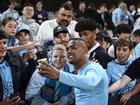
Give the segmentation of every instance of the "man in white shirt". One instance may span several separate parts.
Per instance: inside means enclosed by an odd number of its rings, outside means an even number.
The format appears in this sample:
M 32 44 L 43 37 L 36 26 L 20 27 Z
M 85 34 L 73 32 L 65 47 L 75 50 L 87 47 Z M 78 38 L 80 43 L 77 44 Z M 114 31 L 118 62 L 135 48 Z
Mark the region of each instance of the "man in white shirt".
M 57 14 L 56 19 L 50 20 L 48 20 L 42 23 L 39 29 L 36 40 L 38 40 L 43 44 L 50 40 L 53 40 L 54 36 L 53 38 L 53 30 L 55 27 L 61 25 L 59 26 L 63 26 L 67 27 L 68 30 L 72 38 L 74 38 L 79 37 L 78 33 L 73 29 L 75 29 L 75 25 L 77 22 L 71 19 L 73 19 L 73 10 L 72 6 L 66 3 L 62 5 L 59 9 Z

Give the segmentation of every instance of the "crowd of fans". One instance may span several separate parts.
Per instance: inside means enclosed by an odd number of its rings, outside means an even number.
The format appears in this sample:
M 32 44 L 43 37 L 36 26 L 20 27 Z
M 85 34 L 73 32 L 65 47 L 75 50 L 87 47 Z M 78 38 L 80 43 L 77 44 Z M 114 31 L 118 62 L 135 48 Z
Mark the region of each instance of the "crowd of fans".
M 140 65 L 140 2 L 137 6 L 133 5 L 128 6 L 125 2 L 120 2 L 117 6 L 113 6 L 109 9 L 106 3 L 101 4 L 97 9 L 93 3 L 86 4 L 85 2 L 81 1 L 75 10 L 73 9 L 72 2 L 69 0 L 60 6 L 55 15 L 55 19 L 50 18 L 47 11 L 43 7 L 43 3 L 39 0 L 36 1 L 35 6 L 30 3 L 23 4 L 21 11 L 16 10 L 16 0 L 9 0 L 8 9 L 0 14 L 0 87 L 0 105 L 140 105 L 140 97 L 139 93 L 140 89 L 140 71 L 139 73 Z

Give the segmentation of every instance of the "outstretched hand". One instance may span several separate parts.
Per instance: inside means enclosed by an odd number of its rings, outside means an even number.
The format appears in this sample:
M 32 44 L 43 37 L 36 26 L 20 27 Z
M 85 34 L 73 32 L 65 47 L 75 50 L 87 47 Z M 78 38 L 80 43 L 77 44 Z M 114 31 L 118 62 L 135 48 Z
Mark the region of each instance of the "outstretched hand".
M 59 79 L 60 71 L 58 69 L 51 65 L 46 62 L 42 61 L 38 61 L 38 62 L 40 66 L 36 67 L 39 69 L 39 73 L 43 76 L 53 79 L 58 80 Z
M 128 93 L 123 94 L 121 97 L 121 99 L 120 100 L 122 104 L 123 102 L 123 105 L 125 105 L 125 103 L 129 100 L 132 95 L 129 91 Z
M 16 97 L 12 97 L 10 100 L 9 98 L 5 100 L 2 102 L 0 102 L 0 105 L 18 105 L 18 104 L 20 101 L 20 97 L 18 96 L 14 96 Z

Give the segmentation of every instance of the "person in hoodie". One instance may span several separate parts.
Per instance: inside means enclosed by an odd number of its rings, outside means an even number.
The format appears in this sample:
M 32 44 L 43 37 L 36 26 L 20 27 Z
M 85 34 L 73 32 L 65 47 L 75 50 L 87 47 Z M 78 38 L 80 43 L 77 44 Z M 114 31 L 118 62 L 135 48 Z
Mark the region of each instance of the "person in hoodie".
M 29 4 L 25 4 L 22 9 L 22 15 L 19 17 L 18 22 L 19 23 L 23 23 L 29 25 L 30 30 L 31 32 L 31 36 L 30 41 L 35 41 L 37 33 L 38 33 L 39 25 L 37 22 L 36 23 L 34 19 L 32 19 L 32 18 L 34 14 L 34 8 L 32 4 L 28 3 Z

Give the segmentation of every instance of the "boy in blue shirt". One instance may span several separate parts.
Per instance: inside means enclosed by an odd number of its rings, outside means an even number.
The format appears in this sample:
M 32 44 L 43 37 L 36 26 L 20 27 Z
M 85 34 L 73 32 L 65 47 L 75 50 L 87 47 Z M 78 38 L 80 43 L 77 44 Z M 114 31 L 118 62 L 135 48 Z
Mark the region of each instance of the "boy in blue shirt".
M 116 42 L 116 59 L 113 61 L 109 62 L 107 68 L 107 72 L 109 79 L 109 80 L 111 84 L 118 80 L 118 79 L 122 77 L 122 75 L 126 72 L 127 68 L 131 63 L 133 61 L 129 61 L 128 59 L 130 54 L 131 54 L 133 46 L 133 43 L 129 36 L 127 36 L 119 38 Z M 121 90 L 116 91 L 111 94 L 112 96 L 114 96 L 110 98 L 110 100 L 109 105 L 113 105 L 113 103 L 117 103 L 117 100 L 116 100 L 112 103 L 113 98 L 114 97 L 118 97 L 124 94 L 125 93 L 126 93 L 130 90 L 135 86 L 135 81 L 133 81 L 131 82 L 126 86 L 125 87 L 120 89 Z
M 74 96 L 72 91 L 72 87 L 65 85 L 58 81 L 53 79 L 47 78 L 41 75 L 40 74 L 39 70 L 36 70 L 32 76 L 26 91 L 26 99 L 30 101 L 31 101 L 32 105 L 57 105 L 59 102 L 59 105 L 72 105 L 73 102 L 74 104 Z M 53 47 L 52 52 L 51 58 L 52 64 L 50 65 L 52 65 L 58 69 L 58 70 L 63 71 L 69 73 L 71 70 L 70 66 L 67 63 L 67 54 L 65 46 L 61 44 L 57 44 Z

